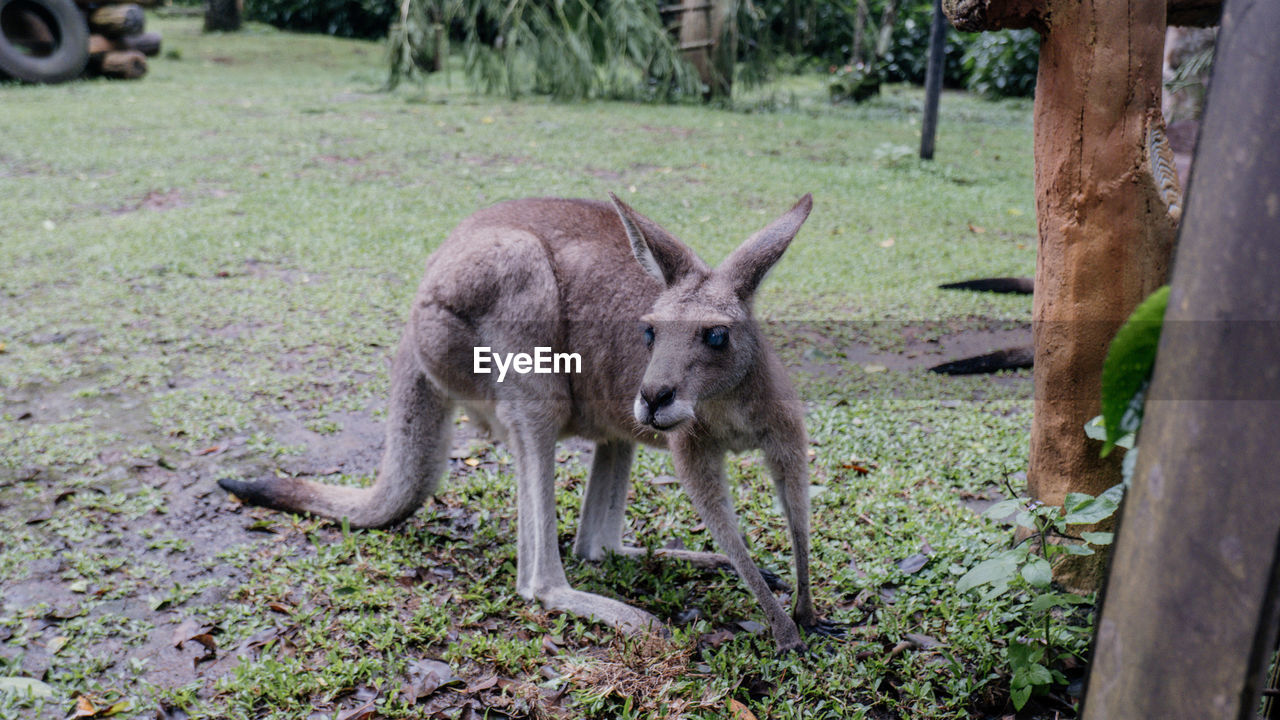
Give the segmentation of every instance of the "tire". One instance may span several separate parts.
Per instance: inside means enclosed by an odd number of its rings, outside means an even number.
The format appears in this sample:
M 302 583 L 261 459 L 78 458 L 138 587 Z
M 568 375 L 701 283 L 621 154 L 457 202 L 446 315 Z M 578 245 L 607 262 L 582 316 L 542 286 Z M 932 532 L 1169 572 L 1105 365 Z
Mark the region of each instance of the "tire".
M 72 0 L 0 0 L 0 75 L 28 83 L 57 83 L 73 79 L 82 74 L 88 60 L 88 22 Z

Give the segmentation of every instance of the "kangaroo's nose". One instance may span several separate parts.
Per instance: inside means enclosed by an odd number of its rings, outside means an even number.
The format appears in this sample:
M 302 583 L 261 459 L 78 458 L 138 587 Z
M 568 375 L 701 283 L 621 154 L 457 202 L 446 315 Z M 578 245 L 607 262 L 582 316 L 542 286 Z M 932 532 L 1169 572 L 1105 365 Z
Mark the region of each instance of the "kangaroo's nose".
M 647 405 L 651 414 L 672 403 L 675 395 L 675 388 L 668 386 L 664 386 L 655 390 L 648 388 L 642 389 L 641 396 L 644 401 Z

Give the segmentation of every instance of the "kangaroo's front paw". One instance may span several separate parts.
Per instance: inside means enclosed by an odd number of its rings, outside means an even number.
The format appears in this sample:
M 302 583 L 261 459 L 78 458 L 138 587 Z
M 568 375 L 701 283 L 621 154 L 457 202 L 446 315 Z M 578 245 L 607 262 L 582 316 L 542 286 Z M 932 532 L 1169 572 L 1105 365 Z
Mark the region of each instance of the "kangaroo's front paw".
M 823 619 L 819 619 L 814 623 L 800 625 L 805 634 L 820 637 L 836 639 L 843 639 L 846 635 L 849 627 L 845 624 Z
M 770 590 L 776 592 L 790 592 L 792 588 L 780 575 L 770 570 L 763 568 L 759 568 L 759 572 L 761 576 L 765 581 Z

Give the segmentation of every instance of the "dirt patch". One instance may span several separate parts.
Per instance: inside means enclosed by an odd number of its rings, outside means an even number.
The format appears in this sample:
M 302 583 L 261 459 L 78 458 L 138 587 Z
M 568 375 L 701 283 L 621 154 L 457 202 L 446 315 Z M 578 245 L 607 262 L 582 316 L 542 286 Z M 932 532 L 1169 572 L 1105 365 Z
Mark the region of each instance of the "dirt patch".
M 871 371 L 908 371 L 1009 348 L 1032 345 L 1030 324 L 1007 328 L 984 328 L 950 329 L 919 325 L 907 325 L 894 332 L 901 349 L 886 350 L 882 341 L 858 339 L 859 332 L 839 334 L 827 333 L 821 328 L 802 323 L 775 324 L 769 327 L 771 338 L 786 355 L 790 367 L 793 371 L 829 375 L 846 372 L 853 366 L 860 366 Z
M 168 190 L 153 190 L 148 192 L 140 198 L 116 209 L 111 214 L 118 215 L 125 214 L 142 210 L 161 211 L 170 210 L 189 206 L 190 204 L 179 190 L 175 189 Z

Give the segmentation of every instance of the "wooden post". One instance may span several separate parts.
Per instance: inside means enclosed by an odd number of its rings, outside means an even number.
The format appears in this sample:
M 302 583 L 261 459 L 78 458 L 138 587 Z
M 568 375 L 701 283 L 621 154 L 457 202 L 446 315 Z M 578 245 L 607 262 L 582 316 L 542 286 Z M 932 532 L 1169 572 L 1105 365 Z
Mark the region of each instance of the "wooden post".
M 1170 298 L 1139 442 L 1140 451 L 1134 482 L 1126 500 L 1098 629 L 1082 718 L 1221 718 L 1233 720 L 1257 717 L 1259 688 L 1276 643 L 1280 514 L 1274 433 L 1280 424 L 1280 157 L 1280 109 L 1275 89 L 1280 87 L 1280 64 L 1266 51 L 1280 35 L 1280 4 L 1271 0 L 1229 0 L 1225 6 L 1185 220 L 1179 239 Z
M 944 0 L 943 7 L 955 26 L 968 31 L 1033 26 L 1042 36 L 1034 115 L 1035 177 L 1039 239 L 1033 304 L 1034 400 L 1028 481 L 1034 499 L 1058 506 L 1071 491 L 1098 494 L 1119 481 L 1119 452 L 1104 460 L 1099 458 L 1100 443 L 1085 438 L 1082 426 L 1099 411 L 1101 364 L 1116 329 L 1143 298 L 1165 281 L 1181 206 L 1180 192 L 1160 113 L 1162 53 L 1167 0 Z M 1059 566 L 1056 578 L 1071 588 L 1087 589 L 1096 585 L 1101 566 Z
M 733 64 L 736 58 L 736 35 L 731 31 L 726 34 L 725 29 L 730 3 L 725 0 L 683 0 L 680 19 L 679 42 L 685 57 L 696 69 L 702 83 L 706 87 L 705 98 L 729 97 L 732 89 Z
M 938 110 L 945 66 L 945 42 L 947 29 L 942 7 L 942 0 L 934 0 L 934 6 L 931 29 L 929 55 L 926 74 L 925 94 L 920 151 L 920 159 L 931 160 L 934 154 Z

